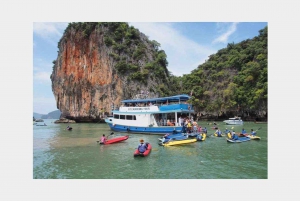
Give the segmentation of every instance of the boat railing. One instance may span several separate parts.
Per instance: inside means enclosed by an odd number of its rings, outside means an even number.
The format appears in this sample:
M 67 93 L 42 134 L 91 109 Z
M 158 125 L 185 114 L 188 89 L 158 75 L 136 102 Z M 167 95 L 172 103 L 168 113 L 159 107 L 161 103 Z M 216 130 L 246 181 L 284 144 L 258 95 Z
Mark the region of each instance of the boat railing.
M 147 104 L 143 103 L 133 104 L 124 104 L 119 107 L 141 107 L 158 106 L 159 108 L 170 107 L 174 107 L 178 109 L 179 107 L 183 109 L 193 109 L 193 106 L 189 104 L 185 103 L 180 103 L 176 102 L 178 103 L 173 103 L 161 104 L 157 103 L 159 104 Z M 118 107 L 114 109 L 116 110 L 120 109 L 118 108 Z

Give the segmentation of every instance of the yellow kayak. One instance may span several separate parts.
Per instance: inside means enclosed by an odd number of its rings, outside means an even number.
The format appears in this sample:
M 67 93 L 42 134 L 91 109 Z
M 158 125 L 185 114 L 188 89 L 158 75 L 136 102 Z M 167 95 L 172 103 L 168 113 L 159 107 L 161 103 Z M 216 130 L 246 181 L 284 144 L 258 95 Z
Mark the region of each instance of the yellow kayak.
M 205 133 L 201 133 L 203 134 L 199 134 L 201 135 L 201 140 L 199 135 L 197 138 L 197 141 L 204 141 L 206 138 L 206 134 Z
M 247 137 L 248 137 L 252 140 L 260 140 L 261 138 L 257 136 L 253 135 L 247 135 Z
M 184 140 L 179 140 L 169 141 L 165 143 L 161 143 L 161 145 L 166 146 L 170 146 L 184 144 L 195 142 L 198 140 L 196 139 L 188 139 Z
M 239 136 L 244 137 L 248 137 L 252 140 L 260 140 L 261 138 L 255 135 L 247 134 L 239 134 Z
M 221 136 L 218 136 L 218 134 L 214 133 L 214 136 L 217 137 L 224 137 L 225 135 L 226 134 L 221 134 Z

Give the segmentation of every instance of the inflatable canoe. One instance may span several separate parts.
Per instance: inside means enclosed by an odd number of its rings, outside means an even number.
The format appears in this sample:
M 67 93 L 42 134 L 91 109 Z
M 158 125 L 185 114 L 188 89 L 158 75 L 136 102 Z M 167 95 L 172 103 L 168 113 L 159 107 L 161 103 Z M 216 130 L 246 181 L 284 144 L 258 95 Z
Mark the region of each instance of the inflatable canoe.
M 225 135 L 226 134 L 221 134 L 220 136 L 215 133 L 214 132 L 214 136 L 217 137 L 224 137 Z
M 166 135 L 161 138 L 158 138 L 158 140 L 162 143 L 169 142 L 167 141 L 174 140 L 181 140 L 188 139 L 188 135 L 185 135 L 181 133 L 177 133 L 179 134 Z
M 260 140 L 261 138 L 259 136 L 251 135 L 246 136 L 248 137 L 252 140 Z
M 189 132 L 188 137 L 193 138 L 194 137 L 198 137 L 200 133 L 198 132 L 194 133 L 196 132 L 192 133 L 190 133 Z
M 120 142 L 128 139 L 129 137 L 127 134 L 126 136 L 122 136 L 107 140 L 106 141 L 105 143 L 101 143 L 101 142 L 98 144 L 105 144 L 103 145 L 110 144 Z
M 206 135 L 207 134 L 203 133 L 199 135 L 198 135 L 196 139 L 198 140 L 196 141 L 205 141 L 206 137 Z
M 238 139 L 236 140 L 226 138 L 227 140 L 227 142 L 235 143 L 242 142 L 250 141 L 251 139 L 248 137 L 238 137 Z
M 258 136 L 249 134 L 244 134 L 240 133 L 239 136 L 240 137 L 248 137 L 252 140 L 259 140 L 262 139 Z
M 186 144 L 190 143 L 195 142 L 198 140 L 196 139 L 186 139 L 184 140 L 172 140 L 164 143 L 160 143 L 160 145 L 165 146 L 171 146 L 175 145 Z
M 146 142 L 147 146 L 147 150 L 143 153 L 140 153 L 137 148 L 134 153 L 134 157 L 140 156 L 144 157 L 148 155 L 149 155 L 149 154 L 151 151 L 152 147 L 150 143 Z
M 227 135 L 228 139 L 227 137 L 227 142 L 235 143 L 240 142 L 250 141 L 251 139 L 248 137 L 237 137 L 237 139 L 232 139 L 232 137 L 231 133 L 228 133 Z

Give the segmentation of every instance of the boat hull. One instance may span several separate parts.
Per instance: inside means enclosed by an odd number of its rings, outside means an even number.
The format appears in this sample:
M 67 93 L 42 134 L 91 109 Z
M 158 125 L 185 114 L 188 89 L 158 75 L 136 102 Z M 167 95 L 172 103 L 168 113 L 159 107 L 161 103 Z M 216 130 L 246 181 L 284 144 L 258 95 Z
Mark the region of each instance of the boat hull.
M 234 140 L 226 138 L 227 142 L 234 143 L 239 143 L 248 141 L 252 140 L 248 137 L 240 137 L 236 140 Z
M 192 143 L 197 141 L 197 139 L 188 139 L 184 140 L 177 140 L 171 141 L 164 143 L 160 143 L 160 145 L 165 146 L 171 146 L 185 144 Z
M 243 125 L 243 121 L 234 121 L 227 120 L 223 121 L 226 125 Z
M 206 137 L 206 134 L 204 133 L 201 134 L 197 136 L 197 141 L 205 141 Z
M 115 124 L 109 123 L 108 124 L 110 128 L 110 129 L 116 132 L 123 132 L 134 133 L 153 134 L 164 134 L 176 132 L 174 133 L 180 133 L 182 130 L 182 126 L 172 126 L 150 127 L 129 126 Z
M 252 140 L 259 140 L 262 139 L 258 136 L 249 134 L 244 134 L 240 133 L 239 136 L 240 137 L 248 137 Z
M 148 147 L 147 146 L 147 150 L 143 153 L 140 153 L 138 150 L 137 148 L 134 153 L 134 157 L 140 156 L 143 157 L 148 156 L 151 151 L 152 147 L 150 143 L 146 143 Z
M 111 144 L 127 140 L 129 137 L 127 134 L 126 136 L 122 136 L 107 140 L 106 141 L 105 143 L 99 143 L 104 145 Z
M 177 134 L 173 134 L 166 136 L 161 137 L 163 138 L 159 138 L 159 140 L 161 143 L 165 143 L 171 140 L 183 140 L 188 139 L 189 136 L 187 135 L 181 134 L 183 133 L 179 133 Z

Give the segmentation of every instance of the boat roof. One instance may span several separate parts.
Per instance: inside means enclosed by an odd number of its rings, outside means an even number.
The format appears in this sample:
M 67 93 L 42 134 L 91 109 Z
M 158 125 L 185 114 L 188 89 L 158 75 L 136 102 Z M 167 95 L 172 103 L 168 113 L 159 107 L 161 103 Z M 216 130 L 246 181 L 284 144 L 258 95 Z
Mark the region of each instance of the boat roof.
M 123 111 L 125 112 L 117 111 L 118 110 L 114 111 L 116 110 L 112 111 L 114 115 L 115 114 L 120 114 L 118 115 L 124 114 L 128 115 L 139 114 L 153 114 L 168 113 L 176 113 L 174 112 L 181 113 L 194 113 L 194 110 L 176 110 L 160 111 L 141 111 L 131 112 Z
M 229 120 L 234 120 L 241 119 L 241 117 L 235 117 L 233 118 L 229 118 Z
M 153 98 L 145 99 L 131 99 L 120 101 L 123 103 L 133 103 L 150 102 L 168 102 L 166 101 L 170 102 L 181 101 L 186 101 L 190 99 L 190 96 L 189 96 L 185 94 L 181 94 L 181 95 L 172 96 L 168 97 Z

